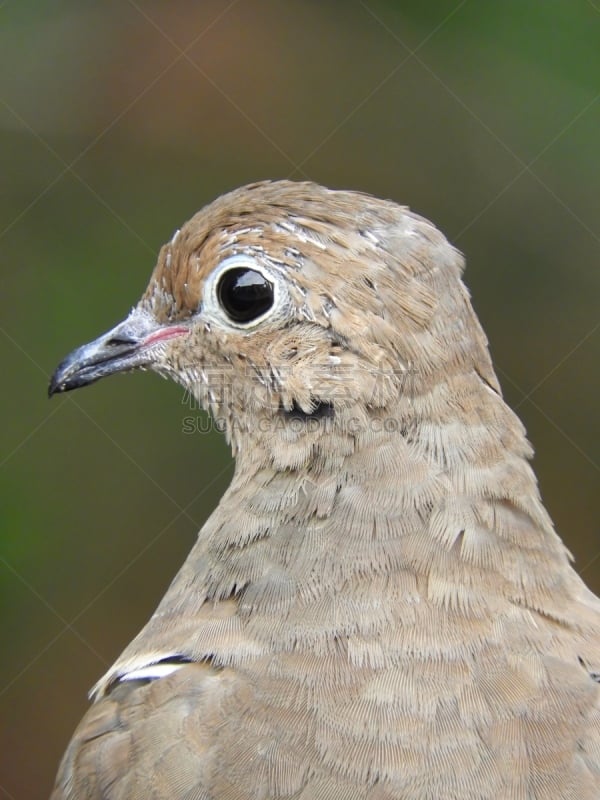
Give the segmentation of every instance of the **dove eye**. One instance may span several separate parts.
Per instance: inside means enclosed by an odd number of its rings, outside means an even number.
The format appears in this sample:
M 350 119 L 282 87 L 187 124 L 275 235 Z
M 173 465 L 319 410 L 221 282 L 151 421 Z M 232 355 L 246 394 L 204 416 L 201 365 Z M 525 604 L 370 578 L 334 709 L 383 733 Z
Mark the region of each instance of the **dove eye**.
M 216 289 L 216 293 L 219 303 L 232 322 L 239 324 L 253 322 L 270 310 L 274 303 L 274 286 L 262 273 L 256 270 L 241 266 L 223 271 L 219 277 Z

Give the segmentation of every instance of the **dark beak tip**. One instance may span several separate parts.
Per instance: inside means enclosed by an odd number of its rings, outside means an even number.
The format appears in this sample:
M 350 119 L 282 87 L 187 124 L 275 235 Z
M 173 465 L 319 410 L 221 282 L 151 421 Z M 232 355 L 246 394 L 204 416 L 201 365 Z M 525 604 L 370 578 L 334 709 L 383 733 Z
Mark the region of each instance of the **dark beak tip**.
M 70 389 L 72 380 L 71 377 L 72 370 L 73 353 L 64 359 L 56 368 L 50 377 L 47 391 L 49 399 L 56 394 L 62 393 Z
M 53 395 L 61 393 L 65 391 L 65 387 L 59 381 L 55 379 L 55 373 L 50 379 L 47 390 L 48 398 L 51 398 Z
M 59 365 L 51 377 L 49 383 L 47 392 L 49 399 L 55 395 L 68 392 L 72 390 L 84 387 L 96 382 L 103 375 L 99 374 L 90 374 L 89 368 L 74 369 L 69 358 Z
M 56 394 L 60 393 L 64 391 L 64 387 L 60 380 L 61 364 L 54 372 L 51 376 L 49 380 L 47 392 L 49 398 Z
M 49 381 L 48 390 L 48 397 L 87 386 L 106 376 L 133 370 L 151 364 L 153 359 L 145 353 L 145 346 L 149 343 L 188 331 L 180 327 L 161 327 L 147 314 L 138 313 L 134 311 L 127 319 L 93 341 L 74 350 L 57 366 Z
M 121 334 L 117 337 L 114 329 L 97 339 L 74 350 L 61 361 L 54 371 L 50 378 L 48 388 L 48 397 L 83 387 L 95 382 L 104 376 L 131 369 L 139 365 L 139 339 L 131 335 L 126 337 Z

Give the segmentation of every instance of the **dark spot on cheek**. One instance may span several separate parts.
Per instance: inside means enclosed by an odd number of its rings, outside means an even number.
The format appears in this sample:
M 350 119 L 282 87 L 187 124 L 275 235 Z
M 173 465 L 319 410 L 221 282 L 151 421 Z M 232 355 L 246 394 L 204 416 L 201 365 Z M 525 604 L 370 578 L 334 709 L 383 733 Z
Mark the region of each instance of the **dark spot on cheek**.
M 287 410 L 280 407 L 280 413 L 285 419 L 302 421 L 303 420 L 314 420 L 333 419 L 335 415 L 335 411 L 333 403 L 314 399 L 310 412 L 303 411 L 301 407 L 294 402 L 291 409 Z

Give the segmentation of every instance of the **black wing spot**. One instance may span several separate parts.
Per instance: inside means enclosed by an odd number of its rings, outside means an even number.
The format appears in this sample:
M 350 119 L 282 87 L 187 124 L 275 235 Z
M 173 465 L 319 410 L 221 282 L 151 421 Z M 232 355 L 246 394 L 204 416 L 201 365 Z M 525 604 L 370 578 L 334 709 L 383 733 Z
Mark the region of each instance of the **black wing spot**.
M 600 671 L 592 671 L 589 666 L 581 656 L 578 656 L 578 660 L 580 665 L 584 668 L 592 680 L 600 684 Z

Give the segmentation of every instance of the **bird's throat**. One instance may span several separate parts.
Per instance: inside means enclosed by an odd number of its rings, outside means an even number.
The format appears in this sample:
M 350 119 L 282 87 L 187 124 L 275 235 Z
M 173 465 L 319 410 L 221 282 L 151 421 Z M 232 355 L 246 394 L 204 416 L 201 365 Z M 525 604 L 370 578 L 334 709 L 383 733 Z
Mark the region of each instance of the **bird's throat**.
M 492 623 L 499 598 L 558 616 L 569 586 L 555 582 L 568 557 L 540 502 L 534 477 L 527 461 L 530 451 L 520 424 L 498 395 L 481 424 L 462 425 L 459 406 L 442 409 L 432 396 L 401 405 L 391 414 L 380 408 L 354 420 L 352 433 L 340 412 L 322 419 L 300 418 L 296 429 L 285 425 L 276 431 L 259 432 L 239 449 L 233 481 L 199 534 L 198 540 L 155 614 L 134 645 L 137 653 L 146 641 L 161 641 L 165 652 L 224 663 L 238 657 L 230 651 L 230 630 L 242 644 L 240 657 L 269 652 L 270 632 L 265 620 L 274 620 L 281 647 L 327 647 L 350 636 L 372 637 L 388 625 L 428 625 L 419 615 L 426 607 L 452 628 L 467 616 L 475 627 Z M 321 644 L 309 639 L 318 630 Z M 258 641 L 253 631 L 262 630 Z

